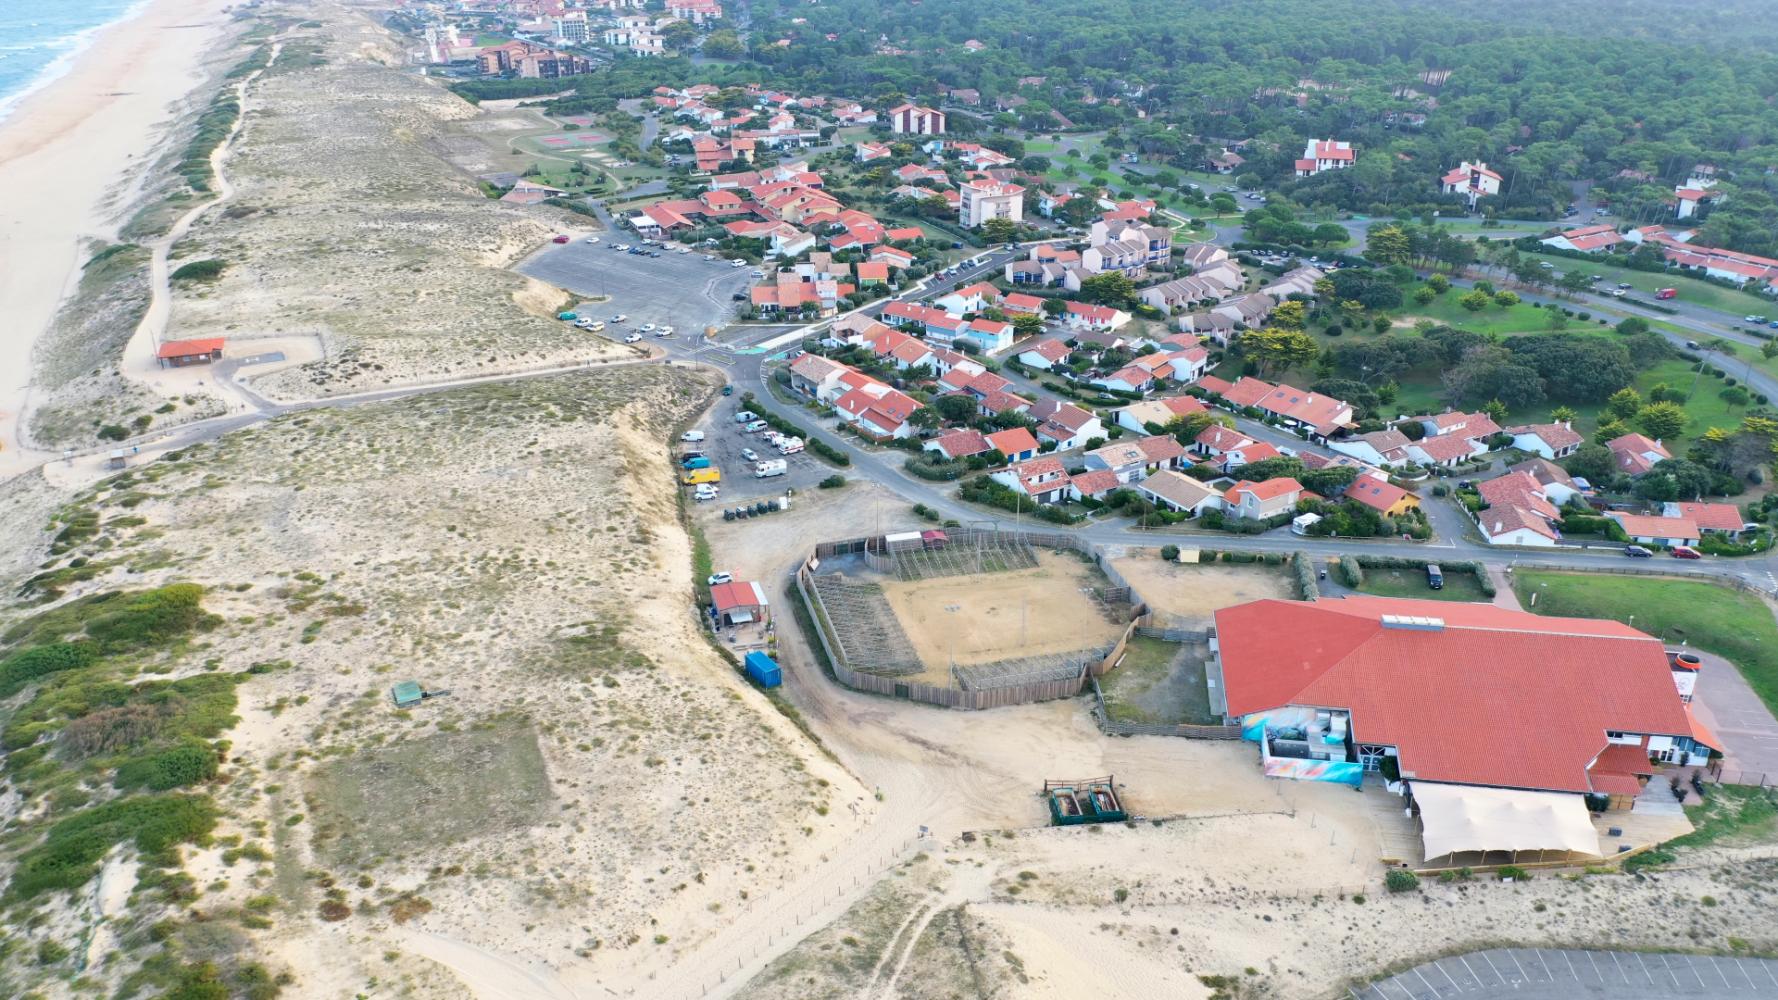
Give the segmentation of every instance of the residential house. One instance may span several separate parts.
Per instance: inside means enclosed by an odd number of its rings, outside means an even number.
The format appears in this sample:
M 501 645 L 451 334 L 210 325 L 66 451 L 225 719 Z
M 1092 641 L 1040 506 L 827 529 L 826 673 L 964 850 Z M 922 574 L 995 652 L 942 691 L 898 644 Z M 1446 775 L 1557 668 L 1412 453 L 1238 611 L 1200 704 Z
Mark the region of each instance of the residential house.
M 722 624 L 730 626 L 757 623 L 762 625 L 769 620 L 769 602 L 764 589 L 759 583 L 750 581 L 734 581 L 715 585 L 710 588 L 714 617 Z
M 1355 161 L 1355 152 L 1349 142 L 1329 140 L 1309 140 L 1303 156 L 1294 162 L 1295 174 L 1300 177 L 1314 176 L 1330 170 L 1349 168 Z
M 1292 296 L 1313 297 L 1316 283 L 1325 277 L 1325 272 L 1312 266 L 1300 266 L 1289 271 L 1261 287 L 1259 293 L 1267 296 L 1280 303 Z
M 1478 484 L 1477 490 L 1486 508 L 1476 513 L 1478 526 L 1489 544 L 1546 547 L 1556 545 L 1561 537 L 1555 525 L 1561 518 L 1560 512 L 1544 491 L 1543 484 L 1528 472 L 1514 471 Z
M 820 402 L 830 404 L 840 393 L 841 378 L 845 373 L 855 371 L 847 365 L 815 354 L 805 354 L 790 365 L 791 388 Z
M 1197 517 L 1207 510 L 1221 509 L 1225 502 L 1224 495 L 1213 487 L 1179 471 L 1164 470 L 1146 478 L 1137 485 L 1138 495 L 1161 508 Z
M 1028 315 L 1043 316 L 1042 304 L 1044 300 L 1036 296 L 1017 292 L 1004 295 L 999 307 L 1010 316 Z
M 992 479 L 1030 497 L 1039 504 L 1057 504 L 1065 502 L 1070 498 L 1069 477 L 1061 462 L 1052 456 L 1042 456 L 989 474 Z
M 999 451 L 1009 463 L 1023 462 L 1036 457 L 1040 450 L 1040 444 L 1028 429 L 1021 427 L 1016 427 L 987 435 L 987 440 L 992 449 Z
M 953 461 L 967 458 L 977 455 L 985 455 L 994 448 L 986 436 L 973 429 L 963 428 L 950 431 L 925 441 L 923 445 L 923 450 L 935 452 L 945 459 Z
M 1584 498 L 1590 491 L 1587 485 L 1571 476 L 1559 466 L 1544 458 L 1532 458 L 1518 464 L 1513 470 L 1531 475 L 1541 485 L 1544 495 L 1558 507 L 1566 505 L 1575 498 Z
M 1700 532 L 1722 534 L 1737 539 L 1747 527 L 1740 510 L 1735 504 L 1702 502 L 1666 502 L 1663 508 L 1663 515 L 1668 518 L 1682 518 L 1692 521 Z
M 989 180 L 971 180 L 960 184 L 959 223 L 966 228 L 977 228 L 990 219 L 1003 218 L 1017 223 L 1023 221 L 1023 187 L 1014 183 Z
M 1673 458 L 1658 439 L 1651 439 L 1639 433 L 1632 432 L 1606 442 L 1606 446 L 1612 454 L 1614 469 L 1620 474 L 1636 477 L 1647 474 L 1658 462 Z
M 869 262 L 883 263 L 894 269 L 905 270 L 913 265 L 915 258 L 912 253 L 898 248 L 887 246 L 876 246 L 870 251 Z
M 917 401 L 903 393 L 875 380 L 871 380 L 834 400 L 833 406 L 842 420 L 875 437 L 899 439 L 914 436 L 916 429 L 909 419 L 921 407 Z
M 1117 329 L 1130 321 L 1131 317 L 1128 313 L 1107 306 L 1068 301 L 1062 319 L 1064 324 L 1072 329 L 1107 331 Z
M 1407 449 L 1412 442 L 1398 429 L 1391 427 L 1381 430 L 1328 441 L 1327 447 L 1334 451 L 1374 465 L 1383 466 L 1401 465 L 1411 460 Z
M 1355 501 L 1385 516 L 1399 516 L 1419 507 L 1419 498 L 1414 494 L 1383 479 L 1361 475 L 1352 482 L 1343 493 L 1344 498 Z
M 1604 515 L 1615 520 L 1633 542 L 1644 545 L 1651 545 L 1664 548 L 1676 546 L 1692 546 L 1698 544 L 1701 528 L 1689 517 L 1651 516 L 1629 514 L 1617 511 L 1607 511 Z
M 1233 174 L 1246 162 L 1244 157 L 1225 148 L 1218 153 L 1206 156 L 1204 165 L 1206 170 L 1223 175 Z
M 1512 434 L 1514 447 L 1546 459 L 1552 460 L 1565 457 L 1574 453 L 1584 441 L 1583 437 L 1572 429 L 1569 423 L 1551 423 L 1536 425 L 1525 425 L 1507 428 L 1505 433 Z
M 1594 253 L 1608 250 L 1626 241 L 1611 224 L 1602 224 L 1571 229 L 1540 241 L 1544 245 L 1564 250 Z
M 1131 393 L 1146 393 L 1154 387 L 1154 378 L 1150 370 L 1131 364 L 1111 373 L 1092 379 L 1092 384 L 1109 390 Z
M 1225 474 L 1230 473 L 1244 466 L 1280 457 L 1284 454 L 1271 443 L 1248 440 L 1231 448 L 1223 450 L 1217 461 L 1212 463 Z
M 1208 408 L 1192 396 L 1174 396 L 1133 402 L 1116 410 L 1115 424 L 1138 433 L 1150 433 L 1149 426 L 1164 428 L 1175 420 L 1193 413 L 1206 412 Z
M 1107 470 L 1093 470 L 1073 475 L 1070 480 L 1069 491 L 1071 498 L 1078 500 L 1085 499 L 1104 500 L 1109 494 L 1124 486 L 1115 474 Z
M 889 110 L 888 117 L 892 132 L 899 134 L 940 135 L 946 132 L 946 116 L 944 112 L 929 108 L 904 103 Z
M 1272 385 L 1261 380 L 1244 376 L 1218 394 L 1236 406 L 1256 408 L 1274 417 L 1288 427 L 1306 429 L 1313 438 L 1326 439 L 1340 430 L 1351 425 L 1353 413 L 1351 404 L 1329 396 L 1295 388 L 1287 384 Z M 1200 387 L 1213 388 L 1207 380 L 1200 380 Z
M 1499 195 L 1501 188 L 1502 178 L 1500 174 L 1488 168 L 1486 163 L 1465 160 L 1456 168 L 1443 175 L 1441 179 L 1441 191 L 1446 194 L 1455 194 L 1463 196 L 1472 212 L 1481 197 Z
M 1199 454 L 1207 457 L 1218 458 L 1226 454 L 1254 444 L 1254 440 L 1234 429 L 1218 425 L 1211 425 L 1199 433 L 1194 439 L 1193 450 Z
M 1216 304 L 1242 285 L 1243 279 L 1239 267 L 1229 260 L 1184 277 L 1140 289 L 1137 294 L 1145 304 L 1164 311 L 1187 310 L 1204 303 Z
M 1225 507 L 1233 516 L 1250 520 L 1263 520 L 1294 511 L 1303 491 L 1302 485 L 1292 477 L 1282 477 L 1261 482 L 1240 481 L 1225 492 Z
M 1418 441 L 1412 441 L 1407 446 L 1407 454 L 1411 460 L 1425 466 L 1453 467 L 1460 463 L 1486 451 L 1485 441 L 1456 434 L 1441 436 L 1427 436 Z
M 1049 372 L 1054 366 L 1066 364 L 1072 352 L 1066 344 L 1058 340 L 1051 339 L 1037 341 L 1027 345 L 1015 356 L 1022 365 Z
M 1033 404 L 1025 413 L 1037 421 L 1036 436 L 1041 440 L 1054 442 L 1058 450 L 1069 450 L 1083 445 L 1091 439 L 1104 437 L 1105 432 L 1102 421 L 1097 414 L 1068 402 L 1044 398 Z
M 1167 265 L 1172 255 L 1172 230 L 1164 226 L 1155 226 L 1142 223 L 1102 219 L 1093 223 L 1089 232 L 1089 251 L 1083 254 L 1083 263 L 1092 266 L 1092 247 L 1111 244 L 1121 247 L 1139 247 L 1140 261 L 1135 267 Z M 1122 250 L 1106 254 L 1111 259 L 1122 260 Z M 1128 271 L 1124 266 L 1098 268 L 1099 271 L 1116 269 Z
M 891 149 L 888 145 L 880 143 L 860 142 L 855 145 L 855 161 L 862 163 L 887 158 L 893 155 Z

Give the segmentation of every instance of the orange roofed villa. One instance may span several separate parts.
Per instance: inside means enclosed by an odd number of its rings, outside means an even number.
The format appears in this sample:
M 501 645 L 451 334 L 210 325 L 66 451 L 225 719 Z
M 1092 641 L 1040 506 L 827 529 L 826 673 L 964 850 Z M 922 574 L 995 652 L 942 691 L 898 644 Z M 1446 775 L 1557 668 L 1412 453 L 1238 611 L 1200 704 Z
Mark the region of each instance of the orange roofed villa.
M 1376 771 L 1418 819 L 1427 858 L 1481 864 L 1527 859 L 1532 851 L 1549 860 L 1604 856 L 1591 814 L 1631 808 L 1661 764 L 1700 766 L 1721 753 L 1722 743 L 1693 717 L 1689 700 L 1698 667 L 1696 657 L 1666 650 L 1659 640 L 1616 621 L 1547 617 L 1492 605 L 1355 596 L 1304 601 L 1260 600 L 1216 611 L 1209 682 L 1212 707 L 1256 745 L 1267 776 L 1358 785 Z

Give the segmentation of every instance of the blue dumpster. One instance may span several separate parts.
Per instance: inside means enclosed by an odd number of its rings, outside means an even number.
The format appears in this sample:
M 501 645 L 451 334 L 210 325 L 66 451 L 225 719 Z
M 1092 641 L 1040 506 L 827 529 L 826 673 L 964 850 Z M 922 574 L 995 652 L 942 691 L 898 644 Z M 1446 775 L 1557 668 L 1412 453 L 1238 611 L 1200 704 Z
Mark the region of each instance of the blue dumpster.
M 761 686 L 769 688 L 779 686 L 781 682 L 781 667 L 772 659 L 761 651 L 753 651 L 746 654 L 744 661 L 744 668 L 748 676 Z

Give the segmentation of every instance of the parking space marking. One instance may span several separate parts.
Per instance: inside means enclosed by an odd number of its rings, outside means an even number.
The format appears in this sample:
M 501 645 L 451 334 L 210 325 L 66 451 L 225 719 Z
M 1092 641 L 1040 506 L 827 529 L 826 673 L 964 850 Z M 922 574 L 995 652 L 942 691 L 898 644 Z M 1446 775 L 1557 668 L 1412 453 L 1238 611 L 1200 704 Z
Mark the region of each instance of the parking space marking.
M 1482 985 L 1480 978 L 1469 964 L 1467 960 L 1466 956 L 1458 956 L 1459 960 L 1479 989 Z
M 1508 983 L 1506 977 L 1499 972 L 1488 953 L 1484 952 L 1481 956 L 1495 976 L 1503 985 Z
M 1430 992 L 1430 996 L 1435 997 L 1439 996 L 1438 989 L 1429 982 L 1417 967 L 1412 970 L 1418 979 L 1427 987 Z
M 1718 959 L 1712 956 L 1709 961 L 1713 969 L 1722 980 L 1725 988 L 1733 988 L 1726 974 L 1722 969 Z
M 1436 961 L 1432 963 L 1434 968 L 1438 969 L 1457 992 L 1461 993 L 1462 991 L 1455 980 L 1443 966 L 1440 962 Z
M 1529 981 L 1529 977 L 1511 950 L 1507 950 L 1505 954 L 1508 959 L 1511 960 L 1518 973 L 1521 980 Z

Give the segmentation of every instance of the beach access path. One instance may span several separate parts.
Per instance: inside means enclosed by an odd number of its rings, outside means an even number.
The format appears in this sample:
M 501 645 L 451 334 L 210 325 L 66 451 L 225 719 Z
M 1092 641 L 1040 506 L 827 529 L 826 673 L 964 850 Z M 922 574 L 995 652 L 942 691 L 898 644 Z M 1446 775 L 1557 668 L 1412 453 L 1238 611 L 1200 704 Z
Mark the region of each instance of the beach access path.
M 0 125 L 0 256 L 0 301 L 7 304 L 9 322 L 0 331 L 0 479 L 41 462 L 24 448 L 19 420 L 27 404 L 33 347 L 76 282 L 88 239 L 115 239 L 134 189 L 184 99 L 205 80 L 206 63 L 193 54 L 207 52 L 233 22 L 224 12 L 230 0 L 149 0 L 134 17 L 103 29 L 63 77 L 25 99 Z

